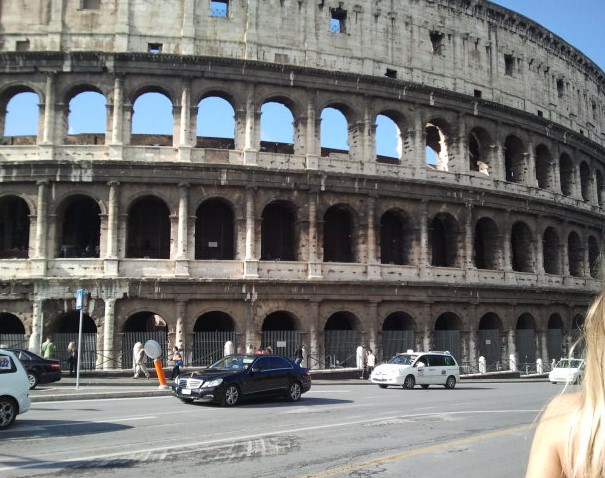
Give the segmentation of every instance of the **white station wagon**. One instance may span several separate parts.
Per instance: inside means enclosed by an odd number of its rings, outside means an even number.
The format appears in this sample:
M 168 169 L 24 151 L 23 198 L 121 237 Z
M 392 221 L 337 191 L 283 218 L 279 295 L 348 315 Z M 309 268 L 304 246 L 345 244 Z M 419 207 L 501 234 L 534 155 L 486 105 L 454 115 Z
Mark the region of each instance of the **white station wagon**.
M 376 367 L 371 374 L 371 381 L 382 388 L 386 388 L 390 385 L 411 389 L 417 384 L 427 389 L 430 385 L 441 385 L 453 390 L 459 380 L 459 367 L 454 357 L 448 352 L 429 351 L 431 352 L 410 352 L 398 354 L 391 358 L 388 363 L 382 364 Z

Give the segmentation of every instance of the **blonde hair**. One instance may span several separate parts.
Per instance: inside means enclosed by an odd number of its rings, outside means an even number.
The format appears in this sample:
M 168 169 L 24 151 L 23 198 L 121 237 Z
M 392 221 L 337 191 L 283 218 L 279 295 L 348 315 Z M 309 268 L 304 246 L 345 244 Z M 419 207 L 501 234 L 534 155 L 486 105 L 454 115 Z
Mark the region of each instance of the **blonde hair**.
M 586 368 L 582 385 L 583 400 L 572 421 L 566 449 L 563 470 L 568 477 L 599 478 L 605 476 L 605 375 L 604 371 L 605 357 L 605 291 L 593 303 L 588 311 L 583 331 L 583 336 L 585 343 Z
M 68 345 L 67 349 L 71 351 L 71 350 L 75 350 L 76 347 L 75 342 L 70 342 Z

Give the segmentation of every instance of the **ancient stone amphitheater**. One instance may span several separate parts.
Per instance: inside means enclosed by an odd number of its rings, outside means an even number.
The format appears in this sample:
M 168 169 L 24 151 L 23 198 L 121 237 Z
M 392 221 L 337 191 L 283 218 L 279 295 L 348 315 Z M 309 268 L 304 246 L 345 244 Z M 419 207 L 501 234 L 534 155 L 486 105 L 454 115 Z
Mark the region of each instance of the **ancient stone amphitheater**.
M 605 74 L 586 55 L 531 20 L 484 0 L 379 0 L 368 2 L 317 0 L 13 0 L 0 6 L 0 174 L 0 342 L 38 349 L 42 336 L 53 335 L 60 354 L 78 334 L 80 313 L 73 300 L 77 289 L 87 289 L 90 300 L 83 316 L 83 360 L 86 368 L 130 368 L 132 343 L 152 339 L 185 349 L 188 365 L 204 365 L 221 354 L 228 339 L 241 351 L 268 346 L 290 357 L 298 344 L 306 344 L 307 364 L 314 368 L 354 365 L 357 346 L 366 345 L 383 357 L 408 349 L 451 350 L 469 371 L 485 356 L 488 369 L 535 369 L 537 359 L 549 362 L 568 352 L 590 300 L 600 288 L 605 209 Z M 134 128 L 139 98 L 152 93 L 169 102 L 170 134 L 141 134 Z M 70 112 L 74 101 L 86 92 L 103 98 L 104 131 L 78 134 Z M 208 98 L 226 102 L 234 135 L 219 138 L 200 135 L 200 124 L 224 121 L 202 105 Z M 287 112 L 278 122 L 293 126 L 290 143 L 263 138 L 266 104 Z M 30 94 L 35 134 L 10 134 L 13 117 L 24 110 L 15 101 Z M 341 118 L 347 147 L 328 146 L 327 111 Z M 379 154 L 377 136 L 384 124 L 396 132 L 397 154 Z

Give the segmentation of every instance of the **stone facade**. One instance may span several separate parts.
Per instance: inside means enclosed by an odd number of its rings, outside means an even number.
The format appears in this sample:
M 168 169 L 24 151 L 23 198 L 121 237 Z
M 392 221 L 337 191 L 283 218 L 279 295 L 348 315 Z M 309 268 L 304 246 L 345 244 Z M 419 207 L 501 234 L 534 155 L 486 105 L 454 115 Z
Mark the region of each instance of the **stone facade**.
M 201 362 L 212 333 L 229 332 L 242 350 L 268 344 L 288 355 L 297 342 L 306 343 L 312 367 L 348 363 L 360 342 L 384 355 L 407 348 L 450 348 L 472 370 L 480 354 L 489 356 L 494 367 L 551 360 L 567 352 L 588 302 L 601 288 L 605 173 L 603 72 L 573 47 L 524 17 L 485 1 L 449 0 L 375 1 L 369 6 L 352 2 L 151 0 L 17 0 L 1 8 L 0 130 L 4 132 L 9 102 L 17 93 L 34 92 L 39 99 L 38 133 L 30 137 L 3 137 L 0 149 L 0 289 L 0 334 L 22 330 L 35 349 L 41 334 L 70 332 L 74 291 L 82 286 L 92 293 L 86 323 L 96 333 L 97 367 L 127 366 L 125 334 L 165 330 L 170 342 L 184 347 L 191 363 Z M 172 103 L 173 135 L 132 134 L 133 104 L 146 92 L 161 92 Z M 106 131 L 100 134 L 70 135 L 67 104 L 82 91 L 95 91 L 106 99 Z M 235 136 L 222 140 L 197 137 L 197 108 L 206 97 L 224 98 L 234 110 Z M 261 142 L 261 107 L 269 101 L 286 106 L 293 116 L 294 132 L 291 145 Z M 348 151 L 322 147 L 321 114 L 327 107 L 339 110 L 347 120 Z M 399 157 L 376 155 L 376 118 L 386 116 L 398 129 Z M 427 147 L 435 152 L 436 162 L 427 163 Z

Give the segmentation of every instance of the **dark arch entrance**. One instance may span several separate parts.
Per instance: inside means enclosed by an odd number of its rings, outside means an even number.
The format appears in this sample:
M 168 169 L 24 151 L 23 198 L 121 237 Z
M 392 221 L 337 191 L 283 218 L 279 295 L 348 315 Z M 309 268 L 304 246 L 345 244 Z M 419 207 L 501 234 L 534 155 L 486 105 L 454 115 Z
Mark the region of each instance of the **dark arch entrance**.
M 30 213 L 28 206 L 23 199 L 13 196 L 9 196 L 0 199 L 0 258 L 28 258 L 30 221 L 28 217 Z
M 262 327 L 262 342 L 261 346 L 265 348 L 271 347 L 273 353 L 293 358 L 297 346 L 302 345 L 300 331 L 296 330 L 296 322 L 294 316 L 288 312 L 282 311 L 278 311 L 270 314 L 264 319 Z
M 159 315 L 150 311 L 141 311 L 130 316 L 123 325 L 122 352 L 122 369 L 128 369 L 133 367 L 133 348 L 136 343 L 140 341 L 143 345 L 149 340 L 154 340 L 160 344 L 162 348 L 162 362 L 163 366 L 167 366 L 167 355 L 171 348 L 168 338 L 168 328 L 165 320 Z M 147 365 L 151 363 L 149 358 L 147 358 Z
M 526 313 L 521 315 L 518 319 L 516 327 L 516 347 L 518 360 L 517 366 L 520 371 L 524 372 L 535 371 L 536 365 L 535 325 L 535 320 L 530 314 Z
M 60 236 L 58 239 L 59 246 L 57 251 L 58 257 L 62 258 L 77 257 L 99 257 L 100 231 L 100 207 L 92 198 L 82 195 L 74 195 L 66 200 L 64 205 L 58 210 L 60 229 Z
M 25 332 L 25 328 L 21 320 L 15 315 L 8 313 L 0 313 L 0 348 L 18 348 L 29 349 L 28 344 L 26 341 Z
M 360 345 L 360 338 L 355 326 L 357 319 L 352 313 L 346 312 L 338 312 L 329 317 L 324 328 L 325 350 L 325 363 L 326 367 L 356 367 L 356 348 Z
M 205 366 L 210 365 L 224 356 L 225 346 L 227 341 L 232 342 L 235 352 L 237 349 L 237 344 L 233 317 L 224 312 L 220 311 L 211 311 L 198 317 L 194 326 L 194 339 L 191 363 L 194 366 Z
M 412 228 L 408 216 L 394 211 L 388 211 L 381 216 L 380 227 L 380 256 L 382 264 L 388 264 L 405 265 L 410 264 L 410 260 L 412 239 Z
M 79 334 L 80 312 L 75 309 L 64 314 L 58 318 L 56 332 L 53 336 L 56 348 L 57 357 L 60 361 L 63 368 L 67 367 L 67 363 L 63 359 L 67 354 L 67 348 L 70 342 L 74 342 L 77 347 L 78 344 Z M 81 370 L 94 370 L 97 366 L 97 362 L 101 368 L 103 362 L 110 359 L 97 355 L 97 327 L 91 316 L 86 313 L 82 315 L 82 333 L 80 351 L 80 366 Z
M 323 262 L 338 262 L 349 263 L 354 261 L 352 235 L 352 223 L 350 214 L 345 208 L 338 206 L 333 206 L 324 214 L 323 249 Z
M 149 196 L 140 198 L 133 203 L 129 210 L 128 215 L 126 257 L 134 258 L 168 259 L 170 255 L 170 226 L 169 209 L 161 199 L 154 197 Z
M 230 260 L 234 259 L 234 216 L 230 207 L 222 199 L 209 199 L 201 204 L 196 212 L 195 237 L 195 260 L 207 260 L 211 259 L 220 260 Z
M 478 345 L 479 355 L 485 358 L 487 371 L 496 371 L 501 369 L 502 354 L 501 337 L 502 324 L 500 319 L 497 314 L 490 312 L 481 317 L 478 330 Z
M 416 325 L 414 319 L 408 314 L 404 312 L 394 312 L 385 319 L 382 326 L 382 360 L 388 360 L 397 353 L 415 349 L 415 333 Z
M 293 205 L 285 201 L 275 201 L 264 208 L 262 215 L 261 240 L 261 260 L 273 260 L 292 261 L 296 260 L 296 254 L 297 246 L 296 242 L 299 235 L 296 230 L 296 215 Z
M 451 312 L 447 312 L 440 315 L 435 322 L 434 336 L 435 350 L 442 351 L 449 351 L 456 359 L 460 365 L 462 365 L 461 346 L 460 339 L 461 321 L 457 315 Z
M 559 314 L 554 313 L 549 317 L 547 335 L 547 352 L 549 361 L 553 360 L 557 361 L 565 355 L 564 349 L 563 336 L 564 322 Z

